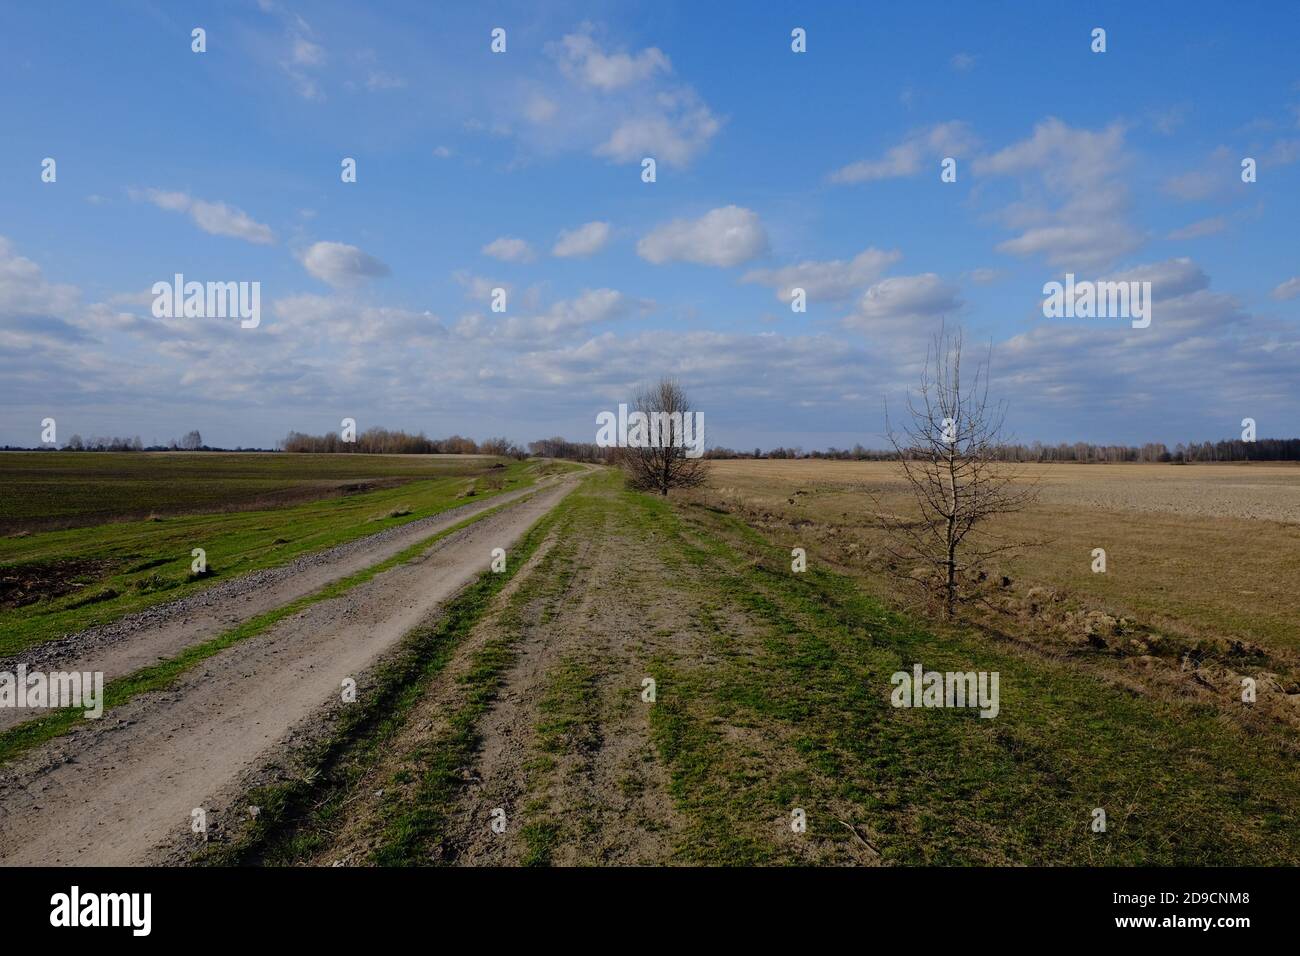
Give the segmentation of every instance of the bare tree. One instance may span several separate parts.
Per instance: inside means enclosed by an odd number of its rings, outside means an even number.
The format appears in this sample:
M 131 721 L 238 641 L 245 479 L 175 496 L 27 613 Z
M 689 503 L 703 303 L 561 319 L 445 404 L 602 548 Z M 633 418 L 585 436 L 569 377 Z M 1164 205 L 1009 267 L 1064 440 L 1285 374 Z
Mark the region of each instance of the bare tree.
M 703 485 L 707 478 L 707 467 L 702 456 L 705 441 L 701 414 L 694 411 L 682 387 L 670 378 L 663 378 L 655 385 L 641 392 L 636 399 L 636 410 L 629 417 L 629 447 L 618 449 L 617 459 L 627 473 L 630 484 L 636 489 L 657 491 L 666 496 L 671 488 L 688 488 Z M 638 434 L 637 429 L 643 426 L 644 434 Z M 633 416 L 641 416 L 634 426 Z
M 925 582 L 939 591 L 946 616 L 952 617 L 962 595 L 962 579 L 983 570 L 984 563 L 995 556 L 1024 547 L 1027 543 L 996 538 L 985 525 L 993 517 L 1021 510 L 1038 496 L 1037 481 L 1027 481 L 1019 467 L 998 461 L 1006 410 L 1005 403 L 989 406 L 987 358 L 962 382 L 962 334 L 941 329 L 930 344 L 918 396 L 907 395 L 908 421 L 901 434 L 895 432 L 886 408 L 886 426 L 889 439 L 900 458 L 907 485 L 920 510 L 920 521 L 911 522 L 893 518 L 881 507 L 881 518 L 895 545 L 889 552 L 902 562 L 912 563 L 919 559 L 926 569 Z
M 192 430 L 181 439 L 180 448 L 184 450 L 198 450 L 202 448 L 203 443 L 201 435 L 198 430 Z

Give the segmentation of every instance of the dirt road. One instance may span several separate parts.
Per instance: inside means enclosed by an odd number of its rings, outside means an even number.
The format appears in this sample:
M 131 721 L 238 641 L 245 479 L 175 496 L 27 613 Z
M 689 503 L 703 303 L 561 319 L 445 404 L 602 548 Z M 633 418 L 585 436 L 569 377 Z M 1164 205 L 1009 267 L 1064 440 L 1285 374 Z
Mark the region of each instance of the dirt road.
M 339 596 L 313 605 L 260 634 L 224 650 L 183 675 L 168 691 L 139 697 L 6 766 L 0 779 L 0 863 L 109 865 L 147 862 L 158 848 L 189 828 L 192 811 L 235 782 L 241 773 L 340 690 L 343 681 L 358 674 L 489 565 L 492 548 L 506 549 L 574 487 L 577 476 L 563 476 L 526 499 L 436 542 L 421 557 L 393 568 Z M 118 660 L 157 653 L 159 638 L 146 638 L 139 652 L 129 642 L 113 652 Z
M 284 566 L 258 571 L 214 585 L 186 598 L 131 615 L 107 625 L 30 649 L 9 659 L 0 659 L 0 671 L 13 671 L 19 662 L 26 664 L 29 670 L 103 672 L 105 683 L 176 655 L 188 647 L 202 643 L 263 613 L 285 605 L 384 560 L 479 513 L 530 494 L 535 489 L 530 487 L 483 499 L 300 558 Z M 0 709 L 0 731 L 34 717 L 28 709 Z M 552 479 L 544 477 L 538 486 L 545 487 Z

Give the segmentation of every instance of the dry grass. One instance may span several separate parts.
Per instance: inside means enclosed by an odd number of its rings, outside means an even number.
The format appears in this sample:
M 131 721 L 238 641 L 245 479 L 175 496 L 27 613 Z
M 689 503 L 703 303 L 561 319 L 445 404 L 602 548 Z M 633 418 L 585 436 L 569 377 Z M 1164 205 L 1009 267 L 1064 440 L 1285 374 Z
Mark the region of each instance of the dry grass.
M 1005 560 L 1000 570 L 1011 578 L 1021 593 L 1034 586 L 1053 590 L 1057 603 L 1134 619 L 1162 631 L 1193 639 L 1240 640 L 1300 652 L 1300 512 L 1300 467 L 1293 465 L 1128 465 L 1025 465 L 1025 475 L 1041 484 L 1040 501 L 1024 513 L 1001 518 L 992 530 L 1015 539 L 1044 539 L 1047 543 Z M 712 486 L 703 496 L 708 503 L 738 511 L 767 531 L 787 529 L 791 546 L 808 547 L 810 559 L 865 571 L 870 553 L 885 542 L 867 491 L 878 493 L 886 509 L 902 516 L 913 512 L 897 465 L 892 462 L 713 461 Z M 1107 550 L 1107 574 L 1091 573 L 1091 551 L 1099 547 Z M 874 590 L 897 589 L 882 579 Z

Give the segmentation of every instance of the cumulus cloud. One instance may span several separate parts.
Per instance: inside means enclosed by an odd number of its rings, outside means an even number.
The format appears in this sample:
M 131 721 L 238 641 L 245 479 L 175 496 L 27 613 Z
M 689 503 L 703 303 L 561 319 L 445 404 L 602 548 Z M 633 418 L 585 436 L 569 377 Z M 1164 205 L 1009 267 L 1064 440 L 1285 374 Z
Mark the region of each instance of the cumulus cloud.
M 854 183 L 912 176 L 921 171 L 927 162 L 934 162 L 937 176 L 937 163 L 941 158 L 966 156 L 975 145 L 975 139 L 968 125 L 960 121 L 950 121 L 911 133 L 898 145 L 891 148 L 880 158 L 855 162 L 837 170 L 830 175 L 830 181 L 837 183 Z
M 386 264 L 355 246 L 337 242 L 321 241 L 310 246 L 301 256 L 301 262 L 308 273 L 334 287 L 341 288 L 357 286 L 370 279 L 390 275 L 390 269 Z
M 500 237 L 482 247 L 481 253 L 505 262 L 525 263 L 533 261 L 535 254 L 530 245 L 524 240 L 518 238 Z
M 211 234 L 238 238 L 256 244 L 270 244 L 274 242 L 274 235 L 270 227 L 257 222 L 242 210 L 222 202 L 196 199 L 184 192 L 163 190 L 151 188 L 143 190 L 129 189 L 128 194 L 132 199 L 147 201 L 163 210 L 187 214 L 200 229 Z
M 928 335 L 935 320 L 954 314 L 962 305 L 957 290 L 932 272 L 917 275 L 886 278 L 871 286 L 858 301 L 855 311 L 843 321 L 848 328 L 888 335 Z
M 677 261 L 727 268 L 742 264 L 766 253 L 768 239 L 755 211 L 729 204 L 725 207 L 714 209 L 697 219 L 677 219 L 656 228 L 638 242 L 637 251 L 642 258 L 656 265 Z
M 590 256 L 600 251 L 607 245 L 611 231 L 609 222 L 593 221 L 584 224 L 572 230 L 561 230 L 552 249 L 552 255 L 562 258 L 581 258 Z
M 633 306 L 622 293 L 614 289 L 603 288 L 594 290 L 584 290 L 575 298 L 556 302 L 543 312 L 529 316 L 510 316 L 488 330 L 490 334 L 511 340 L 535 340 L 552 341 L 555 336 L 628 315 Z
M 224 442 L 272 442 L 290 428 L 329 428 L 319 411 L 345 401 L 360 420 L 402 426 L 391 417 L 398 408 L 435 433 L 495 431 L 490 409 L 507 409 L 521 440 L 590 423 L 593 407 L 611 407 L 660 369 L 674 369 L 707 414 L 718 441 L 821 445 L 871 439 L 882 396 L 915 385 L 926 332 L 960 305 L 956 292 L 932 274 L 881 279 L 862 298 L 848 324 L 869 333 L 870 346 L 859 336 L 648 328 L 629 329 L 620 321 L 649 306 L 612 289 L 594 289 L 524 314 L 467 316 L 452 331 L 432 311 L 368 303 L 355 293 L 298 295 L 267 302 L 268 317 L 254 333 L 228 321 L 159 320 L 82 301 L 78 289 L 53 282 L 8 242 L 0 238 L 0 401 L 19 412 L 0 423 L 1 440 L 32 443 L 31 429 L 18 425 L 51 403 L 61 409 L 60 429 L 114 431 L 114 420 L 95 420 L 96 410 L 114 403 L 161 423 L 162 438 L 198 424 L 206 434 L 225 421 Z M 1300 339 L 1292 322 L 1247 314 L 1233 297 L 1214 291 L 1204 269 L 1187 258 L 1141 265 L 1118 275 L 1152 281 L 1157 304 L 1150 329 L 1133 330 L 1127 322 L 1042 320 L 993 349 L 994 393 L 1009 399 L 1015 428 L 1042 415 L 1042 434 L 1059 439 L 1062 427 L 1086 427 L 1085 439 L 1150 441 L 1151 422 L 1188 427 L 1188 437 L 1210 437 L 1226 410 L 1247 405 L 1260 420 L 1292 420 L 1300 411 L 1294 386 L 1300 371 Z
M 561 72 L 578 83 L 604 91 L 613 91 L 650 78 L 659 73 L 671 73 L 671 65 L 667 56 L 657 48 L 649 47 L 636 54 L 623 52 L 605 53 L 588 31 L 564 36 L 559 45 L 559 61 Z
M 1018 178 L 1025 200 L 1006 207 L 1001 216 L 1006 225 L 1020 234 L 998 245 L 998 250 L 1023 257 L 1040 257 L 1055 266 L 1078 270 L 1105 267 L 1140 247 L 1145 237 L 1127 221 L 1129 206 L 1126 187 L 1115 177 L 1129 162 L 1124 147 L 1125 127 L 1117 123 L 1099 131 L 1075 128 L 1053 117 L 1037 123 L 1031 136 L 992 154 L 975 159 L 974 174 L 987 177 L 1008 176 Z
M 1153 300 L 1170 299 L 1186 296 L 1208 288 L 1211 281 L 1203 269 L 1190 258 L 1180 257 L 1156 263 L 1147 264 L 1103 277 L 1106 281 L 1150 282 Z
M 562 76 L 569 81 L 567 92 L 533 93 L 524 105 L 524 115 L 539 126 L 538 96 L 556 105 L 557 110 L 542 109 L 546 120 L 556 118 L 544 143 L 552 149 L 587 140 L 595 155 L 617 162 L 639 162 L 647 156 L 669 166 L 686 167 L 708 144 L 721 127 L 721 121 L 691 86 L 673 80 L 671 62 L 661 50 L 652 46 L 637 52 L 607 51 L 595 37 L 589 24 L 548 47 Z
M 1113 277 L 1152 280 L 1154 301 L 1151 326 L 1133 330 L 1127 321 L 1044 319 L 995 348 L 996 386 L 1011 399 L 1012 408 L 1040 407 L 1045 415 L 1073 415 L 1081 406 L 1089 409 L 1118 433 L 1126 422 L 1187 420 L 1202 433 L 1207 422 L 1235 420 L 1225 409 L 1237 406 L 1295 408 L 1294 382 L 1300 371 L 1300 339 L 1290 325 L 1247 314 L 1234 296 L 1214 291 L 1204 270 L 1189 259 L 1147 264 Z
M 620 122 L 605 141 L 596 148 L 595 154 L 620 162 L 638 162 L 648 156 L 671 166 L 684 167 L 704 148 L 720 128 L 720 122 L 696 94 L 688 90 L 681 90 L 674 93 L 666 93 L 656 97 L 651 108 L 641 110 Z
M 753 270 L 741 278 L 743 283 L 764 285 L 772 287 L 778 300 L 789 303 L 795 288 L 803 288 L 810 301 L 835 301 L 847 299 L 857 291 L 879 278 L 891 266 L 898 262 L 903 256 L 896 250 L 885 251 L 872 247 L 862 251 L 851 260 L 805 261 L 781 268 Z

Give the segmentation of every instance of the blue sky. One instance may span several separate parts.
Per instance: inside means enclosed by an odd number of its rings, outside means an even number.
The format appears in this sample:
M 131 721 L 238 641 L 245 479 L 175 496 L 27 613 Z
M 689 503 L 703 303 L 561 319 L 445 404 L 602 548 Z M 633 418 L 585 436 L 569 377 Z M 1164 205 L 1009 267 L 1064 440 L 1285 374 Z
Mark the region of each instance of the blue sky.
M 1173 441 L 1236 436 L 1243 416 L 1257 419 L 1261 437 L 1298 434 L 1300 372 L 1300 16 L 1289 4 L 1025 4 L 293 3 L 288 2 L 17 4 L 7 9 L 0 70 L 0 443 L 35 445 L 45 416 L 70 433 L 139 435 L 149 444 L 198 427 L 211 444 L 270 446 L 289 430 L 330 431 L 342 418 L 441 435 L 595 438 L 595 417 L 662 373 L 679 377 L 705 415 L 710 442 L 734 447 L 884 445 L 882 404 L 916 383 L 927 339 L 941 321 L 964 327 L 969 344 L 992 345 L 992 384 L 1020 440 Z M 1152 325 L 1042 317 L 1042 285 L 1066 274 L 1151 280 L 1155 296 Z M 262 323 L 153 317 L 149 287 L 180 272 L 189 280 L 261 282 Z M 807 287 L 808 312 L 792 313 L 785 289 Z M 489 310 L 490 288 L 508 289 L 506 313 Z M 957 159 L 957 182 L 940 182 L 940 160 Z M 357 183 L 340 182 L 342 158 L 357 160 Z M 1241 182 L 1241 158 L 1257 160 L 1258 181 Z M 492 28 L 506 29 L 506 53 L 489 51 Z M 192 28 L 207 30 L 207 53 L 191 52 Z M 807 30 L 807 53 L 791 52 L 792 28 Z M 640 181 L 644 156 L 658 161 L 657 182 Z M 1106 53 L 1090 51 L 1093 27 L 1106 29 Z M 57 181 L 41 181 L 43 158 L 57 160 Z

